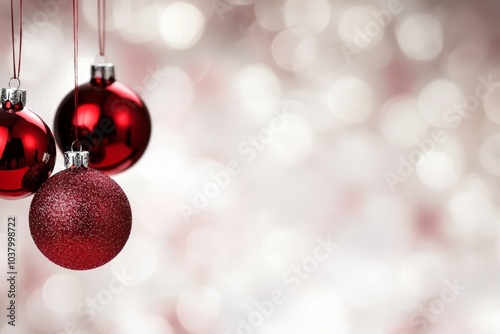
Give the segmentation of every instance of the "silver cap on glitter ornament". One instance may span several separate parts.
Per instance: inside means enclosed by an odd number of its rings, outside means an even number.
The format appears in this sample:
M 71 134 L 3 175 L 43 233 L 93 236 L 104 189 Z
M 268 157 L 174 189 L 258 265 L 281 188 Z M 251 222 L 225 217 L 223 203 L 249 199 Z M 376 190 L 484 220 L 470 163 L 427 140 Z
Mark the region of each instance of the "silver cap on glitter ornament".
M 91 84 L 102 87 L 112 84 L 115 80 L 114 64 L 110 63 L 105 63 L 101 64 L 95 64 L 91 66 Z
M 2 88 L 1 93 L 1 104 L 3 109 L 8 110 L 12 110 L 19 111 L 23 109 L 26 104 L 26 91 L 22 89 L 16 88 L 12 88 Z
M 66 169 L 84 168 L 88 168 L 89 164 L 89 152 L 87 151 L 83 151 L 80 145 L 80 151 L 74 151 L 73 148 L 74 142 L 71 147 L 71 151 L 68 151 L 64 152 L 64 164 Z

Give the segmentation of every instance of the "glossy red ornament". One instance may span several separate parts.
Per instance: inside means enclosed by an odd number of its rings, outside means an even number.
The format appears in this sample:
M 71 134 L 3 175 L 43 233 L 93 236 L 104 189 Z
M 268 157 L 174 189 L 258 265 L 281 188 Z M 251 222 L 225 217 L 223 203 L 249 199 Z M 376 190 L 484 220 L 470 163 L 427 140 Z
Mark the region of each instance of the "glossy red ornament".
M 141 98 L 129 87 L 115 80 L 113 64 L 93 65 L 91 82 L 78 87 L 79 104 L 75 113 L 74 106 L 74 91 L 70 92 L 63 100 L 56 113 L 54 127 L 54 131 L 57 144 L 63 151 L 69 151 L 72 144 L 75 140 L 75 127 L 77 127 L 79 139 L 84 149 L 90 152 L 90 167 L 112 175 L 121 172 L 135 164 L 146 150 L 151 135 L 151 119 L 147 108 Z
M 24 107 L 26 100 L 26 92 L 20 89 L 2 88 L 0 115 L 0 198 L 7 199 L 18 199 L 28 196 L 37 191 L 40 187 L 49 177 L 55 165 L 56 149 L 54 138 L 52 132 L 39 116 Z
M 132 216 L 130 204 L 121 187 L 107 175 L 95 169 L 78 167 L 67 169 L 56 174 L 43 184 L 39 191 L 34 195 L 29 212 L 29 225 L 32 237 L 39 250 L 50 260 L 56 264 L 65 268 L 76 270 L 87 270 L 101 266 L 109 262 L 123 249 L 131 233 Z

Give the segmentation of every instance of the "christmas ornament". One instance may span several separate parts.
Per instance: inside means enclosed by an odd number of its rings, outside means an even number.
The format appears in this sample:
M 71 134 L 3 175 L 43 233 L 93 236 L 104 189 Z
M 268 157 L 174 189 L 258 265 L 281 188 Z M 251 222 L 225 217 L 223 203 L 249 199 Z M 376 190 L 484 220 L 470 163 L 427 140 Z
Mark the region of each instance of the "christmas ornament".
M 67 150 L 73 141 L 79 137 L 84 148 L 90 151 L 90 166 L 109 174 L 119 173 L 133 165 L 143 154 L 148 144 L 151 132 L 151 122 L 148 110 L 143 101 L 132 88 L 115 80 L 114 65 L 105 61 L 106 0 L 97 0 L 97 7 L 99 54 L 96 58 L 96 64 L 91 67 L 91 79 L 89 83 L 78 86 L 77 71 L 75 71 L 76 84 L 75 90 L 67 95 L 60 105 L 56 113 L 54 129 L 57 143 L 62 150 Z M 75 3 L 74 20 L 74 36 L 75 54 L 77 53 L 78 33 L 78 5 Z M 75 70 L 77 67 L 77 57 L 75 57 Z M 74 96 L 75 108 L 72 102 Z
M 26 101 L 26 91 L 13 88 L 3 88 L 1 95 L 0 124 L 0 197 L 6 199 L 16 199 L 28 196 L 37 191 L 40 187 L 49 177 L 55 165 L 56 148 L 52 133 L 42 119 L 25 107 Z
M 123 249 L 131 233 L 132 216 L 130 204 L 125 194 L 119 185 L 104 173 L 88 167 L 89 161 L 89 152 L 82 151 L 78 152 L 65 152 L 65 163 L 66 169 L 56 174 L 43 184 L 33 198 L 29 213 L 29 225 L 32 237 L 39 250 L 50 260 L 56 264 L 65 268 L 76 270 L 88 270 L 104 265 L 113 259 Z
M 132 218 L 130 205 L 125 194 L 118 184 L 102 172 L 89 167 L 89 152 L 83 150 L 76 131 L 75 140 L 70 147 L 71 151 L 65 153 L 65 170 L 57 174 L 44 183 L 32 200 L 29 215 L 29 224 L 32 237 L 39 250 L 51 261 L 65 268 L 77 270 L 87 270 L 101 266 L 113 259 L 122 249 L 130 236 Z M 75 111 L 79 110 L 78 90 L 78 0 L 73 0 L 74 58 L 75 89 L 73 93 Z M 73 152 L 73 144 L 79 144 L 80 152 Z
M 19 0 L 19 46 L 18 61 L 16 66 L 16 57 L 14 35 L 14 2 L 11 0 L 10 6 L 11 18 L 13 76 L 9 83 L 9 88 L 2 88 L 0 102 L 0 198 L 7 199 L 16 199 L 25 197 L 37 191 L 41 184 L 47 180 L 54 168 L 56 151 L 54 139 L 51 131 L 42 119 L 25 107 L 26 103 L 26 91 L 19 89 L 21 83 L 19 79 L 21 63 L 22 25 L 22 8 L 23 2 Z M 18 82 L 17 88 L 10 87 L 13 80 Z
M 113 64 L 92 65 L 91 81 L 78 87 L 78 106 L 75 111 L 73 102 L 74 92 L 70 92 L 64 99 L 56 112 L 54 130 L 57 144 L 64 151 L 68 150 L 75 138 L 75 128 L 83 148 L 90 152 L 90 167 L 100 170 L 108 174 L 118 173 L 128 168 L 138 161 L 145 151 L 149 141 L 151 130 L 151 122 L 148 110 L 141 98 L 129 87 L 115 80 Z

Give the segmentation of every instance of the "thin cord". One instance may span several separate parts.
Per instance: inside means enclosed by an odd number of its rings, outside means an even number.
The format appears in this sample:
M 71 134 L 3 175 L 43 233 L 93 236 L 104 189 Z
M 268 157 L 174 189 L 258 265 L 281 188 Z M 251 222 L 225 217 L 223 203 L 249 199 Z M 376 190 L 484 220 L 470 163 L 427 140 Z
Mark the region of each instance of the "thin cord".
M 12 46 L 13 68 L 13 78 L 19 80 L 20 71 L 21 67 L 22 43 L 22 20 L 23 0 L 19 1 L 20 5 L 19 12 L 19 44 L 18 63 L 16 69 L 16 64 L 15 41 L 15 36 L 14 32 L 15 28 L 14 17 L 14 0 L 11 0 L 11 28 Z
M 106 0 L 98 0 L 98 23 L 99 45 L 99 52 L 100 56 L 104 56 L 105 54 L 105 48 L 106 38 L 105 34 L 106 26 Z
M 78 7 L 78 0 L 73 0 L 73 32 L 74 54 L 74 82 L 75 86 L 74 91 L 74 106 L 77 117 L 75 129 L 75 142 L 79 143 L 78 132 L 78 112 L 77 114 L 78 108 L 78 16 L 79 12 Z

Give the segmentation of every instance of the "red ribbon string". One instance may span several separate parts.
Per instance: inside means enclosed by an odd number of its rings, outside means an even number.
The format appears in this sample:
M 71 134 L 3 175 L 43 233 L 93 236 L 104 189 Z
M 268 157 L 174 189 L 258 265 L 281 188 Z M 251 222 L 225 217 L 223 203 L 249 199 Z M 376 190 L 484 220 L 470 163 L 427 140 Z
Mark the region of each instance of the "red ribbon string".
M 100 56 L 104 56 L 105 54 L 105 46 L 106 38 L 105 40 L 106 20 L 106 0 L 98 0 L 98 23 L 99 45 L 99 52 Z
M 78 112 L 77 114 L 78 106 L 78 16 L 79 12 L 78 7 L 78 0 L 73 0 L 73 33 L 74 55 L 74 86 L 75 84 L 74 93 L 74 103 L 75 111 L 77 118 L 75 128 L 75 142 L 79 144 L 78 133 Z
M 15 35 L 14 30 L 15 30 L 14 9 L 14 0 L 11 0 L 11 7 L 10 5 L 11 13 L 11 28 L 12 46 L 13 68 L 13 78 L 19 80 L 20 70 L 21 66 L 22 44 L 22 18 L 23 0 L 19 0 L 19 45 L 18 60 L 17 69 L 16 66 L 15 39 Z

